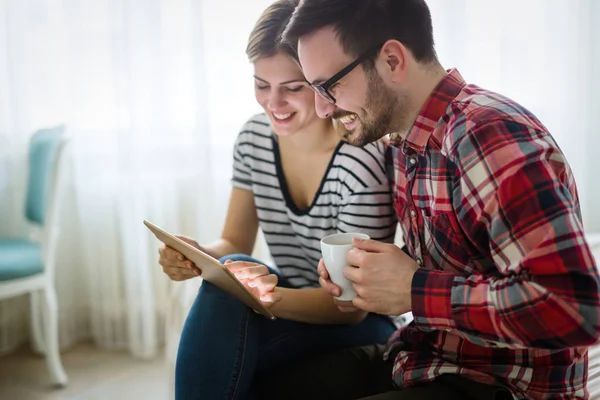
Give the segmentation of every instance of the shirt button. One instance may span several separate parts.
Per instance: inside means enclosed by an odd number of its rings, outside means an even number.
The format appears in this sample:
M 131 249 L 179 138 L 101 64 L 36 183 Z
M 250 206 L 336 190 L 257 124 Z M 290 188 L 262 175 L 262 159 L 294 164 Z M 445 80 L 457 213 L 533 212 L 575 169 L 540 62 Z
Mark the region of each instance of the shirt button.
M 417 258 L 416 261 L 416 262 L 420 267 L 423 263 L 423 262 L 421 258 Z
M 415 157 L 411 157 L 409 158 L 409 162 L 411 165 L 415 165 L 417 162 L 417 161 Z
M 415 217 L 416 215 L 416 211 L 415 210 L 411 210 L 411 216 Z

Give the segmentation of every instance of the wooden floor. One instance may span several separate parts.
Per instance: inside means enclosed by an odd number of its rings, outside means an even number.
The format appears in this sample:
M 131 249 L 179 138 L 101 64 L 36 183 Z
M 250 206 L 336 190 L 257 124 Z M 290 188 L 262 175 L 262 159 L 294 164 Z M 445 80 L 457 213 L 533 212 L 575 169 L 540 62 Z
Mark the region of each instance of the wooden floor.
M 171 373 L 165 365 L 162 356 L 154 361 L 146 362 L 134 360 L 126 352 L 115 352 L 99 350 L 91 345 L 80 345 L 62 354 L 63 363 L 70 381 L 66 389 L 53 389 L 49 383 L 44 359 L 35 355 L 27 349 L 23 349 L 11 355 L 0 358 L 0 399 L 5 400 L 113 400 L 171 400 Z

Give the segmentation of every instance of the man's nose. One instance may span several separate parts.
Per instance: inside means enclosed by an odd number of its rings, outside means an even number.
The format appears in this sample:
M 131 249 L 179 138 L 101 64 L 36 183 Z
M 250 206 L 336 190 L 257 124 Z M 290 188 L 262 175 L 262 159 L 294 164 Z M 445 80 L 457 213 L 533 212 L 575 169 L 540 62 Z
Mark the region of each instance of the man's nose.
M 315 93 L 315 106 L 317 115 L 321 118 L 327 118 L 331 116 L 336 109 L 336 105 L 328 101 L 322 97 L 317 93 Z

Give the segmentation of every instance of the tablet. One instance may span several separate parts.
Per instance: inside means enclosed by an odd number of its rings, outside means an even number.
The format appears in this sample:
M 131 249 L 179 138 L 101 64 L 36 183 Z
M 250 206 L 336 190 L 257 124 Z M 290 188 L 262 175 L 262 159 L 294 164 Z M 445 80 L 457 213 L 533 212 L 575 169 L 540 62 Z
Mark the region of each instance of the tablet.
M 272 320 L 277 318 L 263 305 L 261 301 L 254 296 L 224 265 L 214 258 L 160 228 L 146 220 L 142 221 L 157 238 L 159 241 L 181 253 L 201 270 L 201 277 L 207 281 L 223 290 L 247 305 L 257 312 Z

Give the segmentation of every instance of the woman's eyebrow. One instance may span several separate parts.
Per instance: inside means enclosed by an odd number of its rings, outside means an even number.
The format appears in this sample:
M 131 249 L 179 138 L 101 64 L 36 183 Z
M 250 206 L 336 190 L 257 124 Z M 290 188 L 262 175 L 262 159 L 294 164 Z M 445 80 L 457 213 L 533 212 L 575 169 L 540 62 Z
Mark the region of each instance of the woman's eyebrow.
M 279 83 L 282 85 L 292 83 L 297 83 L 299 82 L 304 83 L 307 81 L 304 79 L 293 79 L 295 80 L 291 80 Z
M 293 83 L 306 83 L 306 79 L 302 79 L 298 78 L 300 79 L 295 79 L 279 83 L 281 85 L 283 85 Z M 254 76 L 255 79 L 267 84 L 270 82 L 255 75 Z

